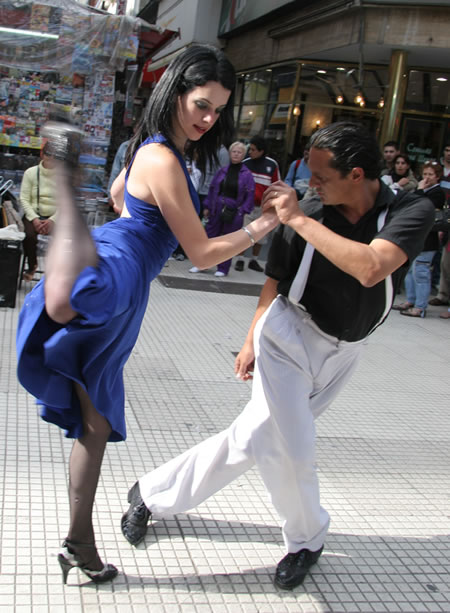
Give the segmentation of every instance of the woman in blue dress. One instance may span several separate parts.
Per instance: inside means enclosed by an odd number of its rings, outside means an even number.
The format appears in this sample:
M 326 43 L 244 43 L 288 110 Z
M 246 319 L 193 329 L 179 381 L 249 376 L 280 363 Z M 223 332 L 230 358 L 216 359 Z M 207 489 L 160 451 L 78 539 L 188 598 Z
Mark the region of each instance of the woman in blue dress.
M 212 159 L 221 142 L 231 139 L 233 125 L 232 114 L 235 77 L 233 68 L 222 52 L 211 46 L 192 46 L 174 59 L 155 88 L 127 152 L 126 165 L 110 189 L 116 206 L 122 210 L 121 217 L 89 233 L 75 202 L 78 133 L 68 125 L 50 124 L 47 133 L 54 157 L 60 160 L 58 194 L 58 221 L 48 257 L 45 277 L 26 298 L 19 320 L 17 343 L 19 381 L 37 398 L 42 418 L 63 428 L 67 436 L 75 439 L 69 463 L 70 527 L 58 557 L 65 584 L 69 570 L 77 567 L 96 583 L 112 580 L 119 571 L 111 564 L 104 564 L 98 555 L 92 521 L 92 509 L 106 442 L 125 440 L 123 368 L 135 344 L 148 301 L 150 283 L 158 274 L 179 241 L 193 264 L 200 268 L 208 268 L 241 252 L 274 228 L 278 222 L 274 211 L 269 211 L 246 227 L 227 235 L 209 240 L 198 217 L 199 202 L 183 160 L 184 156 L 195 157 L 200 168 Z

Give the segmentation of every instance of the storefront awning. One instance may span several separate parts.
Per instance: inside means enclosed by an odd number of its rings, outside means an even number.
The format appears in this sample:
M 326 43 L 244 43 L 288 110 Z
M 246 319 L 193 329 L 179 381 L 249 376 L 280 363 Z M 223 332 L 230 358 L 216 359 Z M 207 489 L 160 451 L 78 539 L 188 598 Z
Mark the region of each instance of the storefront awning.
M 137 56 L 138 62 L 150 61 L 149 58 L 150 58 L 163 49 L 171 42 L 180 36 L 179 31 L 163 29 L 140 20 L 141 26 L 139 37 L 139 44 Z
M 141 86 L 150 86 L 154 83 L 158 82 L 160 78 L 171 61 L 185 49 L 185 46 L 173 52 L 158 60 L 154 61 L 150 59 L 145 63 L 142 74 L 142 79 Z

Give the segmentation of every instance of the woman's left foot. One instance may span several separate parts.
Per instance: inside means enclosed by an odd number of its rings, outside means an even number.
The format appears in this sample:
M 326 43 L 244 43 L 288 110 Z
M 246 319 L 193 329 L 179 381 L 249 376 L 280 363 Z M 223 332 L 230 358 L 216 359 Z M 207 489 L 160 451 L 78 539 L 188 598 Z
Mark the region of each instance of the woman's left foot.
M 403 315 L 410 317 L 415 317 L 424 318 L 426 315 L 426 310 L 415 307 L 410 307 L 410 308 L 403 310 L 400 311 L 400 314 Z
M 72 568 L 78 568 L 90 579 L 95 583 L 101 583 L 109 581 L 115 578 L 118 573 L 118 569 L 111 564 L 103 564 L 99 557 L 95 544 L 90 544 L 78 543 L 67 539 L 63 542 L 61 551 L 58 555 L 58 559 L 63 575 L 63 584 L 67 584 L 67 578 L 68 574 Z

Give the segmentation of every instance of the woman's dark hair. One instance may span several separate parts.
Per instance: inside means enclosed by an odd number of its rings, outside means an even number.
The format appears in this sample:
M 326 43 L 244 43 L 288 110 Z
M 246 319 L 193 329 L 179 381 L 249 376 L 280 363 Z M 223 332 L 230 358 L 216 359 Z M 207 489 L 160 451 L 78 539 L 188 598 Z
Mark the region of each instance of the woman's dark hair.
M 310 148 L 329 150 L 334 155 L 328 165 L 340 172 L 341 176 L 347 176 L 353 168 L 358 167 L 363 169 L 366 178 L 373 180 L 379 177 L 381 169 L 381 153 L 375 137 L 361 124 L 349 122 L 336 122 L 325 127 L 314 133 L 309 142 Z
M 217 162 L 217 151 L 221 144 L 231 142 L 234 127 L 233 116 L 235 77 L 235 70 L 222 51 L 210 45 L 195 45 L 188 48 L 173 59 L 155 87 L 128 147 L 125 162 L 128 166 L 138 146 L 149 136 L 160 133 L 173 145 L 173 127 L 172 122 L 175 114 L 178 96 L 187 92 L 210 81 L 218 82 L 226 89 L 232 92 L 225 107 L 213 127 L 197 141 L 188 141 L 185 154 L 189 159 L 195 159 L 197 167 L 204 172 L 207 162 Z
M 400 153 L 396 155 L 393 160 L 393 167 L 395 167 L 395 164 L 399 158 L 403 158 L 405 160 L 409 167 L 411 167 L 411 163 L 410 159 L 407 154 L 403 153 Z

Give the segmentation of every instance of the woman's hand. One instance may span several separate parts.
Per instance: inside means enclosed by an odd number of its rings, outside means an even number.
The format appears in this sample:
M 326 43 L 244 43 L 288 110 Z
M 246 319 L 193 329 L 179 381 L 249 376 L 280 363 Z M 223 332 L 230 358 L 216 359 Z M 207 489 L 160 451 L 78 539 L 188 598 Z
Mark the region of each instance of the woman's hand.
M 403 187 L 408 184 L 409 180 L 407 177 L 403 177 L 396 183 L 401 187 Z
M 278 181 L 274 183 L 265 191 L 262 203 L 264 211 L 269 210 L 272 206 L 275 210 L 279 220 L 282 224 L 289 225 L 293 220 L 304 216 L 304 215 L 299 206 L 297 196 L 294 188 L 281 181 Z
M 246 340 L 241 350 L 237 356 L 235 360 L 234 371 L 237 376 L 235 377 L 245 381 L 253 378 L 252 374 L 254 369 L 254 357 L 253 341 Z

